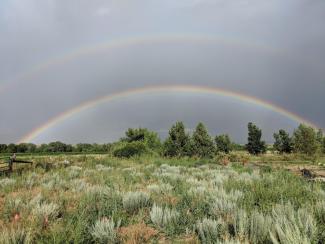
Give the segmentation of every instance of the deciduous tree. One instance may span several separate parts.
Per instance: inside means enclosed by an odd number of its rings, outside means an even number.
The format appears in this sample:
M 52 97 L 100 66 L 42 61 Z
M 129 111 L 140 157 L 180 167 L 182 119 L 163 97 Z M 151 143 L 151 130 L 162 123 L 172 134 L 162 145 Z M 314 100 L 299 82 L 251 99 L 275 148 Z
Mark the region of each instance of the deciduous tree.
M 313 155 L 317 152 L 320 147 L 316 132 L 314 128 L 301 124 L 300 124 L 298 128 L 294 131 L 293 136 L 294 150 L 297 152 L 303 153 L 309 155 Z
M 293 150 L 293 144 L 292 139 L 289 134 L 285 130 L 281 129 L 278 133 L 274 133 L 274 135 L 273 135 L 275 140 L 274 145 L 274 149 L 281 153 L 291 153 Z

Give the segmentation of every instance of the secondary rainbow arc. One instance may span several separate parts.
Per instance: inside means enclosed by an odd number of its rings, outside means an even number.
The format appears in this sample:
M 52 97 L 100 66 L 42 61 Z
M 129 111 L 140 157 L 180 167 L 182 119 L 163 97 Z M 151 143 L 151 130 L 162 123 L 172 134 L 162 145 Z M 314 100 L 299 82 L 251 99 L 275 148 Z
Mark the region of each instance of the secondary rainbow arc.
M 149 86 L 122 91 L 116 93 L 110 94 L 87 101 L 54 117 L 45 123 L 30 132 L 20 139 L 18 143 L 34 141 L 33 140 L 49 129 L 63 122 L 67 119 L 90 108 L 95 107 L 103 103 L 109 102 L 116 99 L 120 99 L 138 94 L 155 93 L 172 92 L 181 93 L 179 92 L 195 93 L 210 94 L 228 97 L 249 103 L 260 106 L 283 115 L 290 119 L 313 127 L 318 128 L 314 123 L 302 117 L 279 106 L 258 98 L 229 90 L 219 88 L 202 86 L 186 85 L 163 85 L 159 86 Z
M 85 46 L 78 48 L 57 57 L 54 57 L 33 66 L 23 73 L 17 75 L 10 80 L 2 81 L 0 85 L 0 93 L 3 92 L 9 88 L 11 84 L 17 81 L 22 81 L 39 74 L 53 67 L 66 64 L 70 61 L 92 54 L 104 51 L 127 47 L 135 45 L 165 43 L 174 42 L 191 43 L 189 42 L 198 43 L 220 43 L 230 45 L 244 46 L 254 49 L 264 50 L 271 53 L 282 54 L 283 50 L 276 49 L 261 43 L 239 39 L 220 37 L 203 34 L 166 34 L 143 36 L 130 37 L 110 40 L 110 41 L 93 45 Z

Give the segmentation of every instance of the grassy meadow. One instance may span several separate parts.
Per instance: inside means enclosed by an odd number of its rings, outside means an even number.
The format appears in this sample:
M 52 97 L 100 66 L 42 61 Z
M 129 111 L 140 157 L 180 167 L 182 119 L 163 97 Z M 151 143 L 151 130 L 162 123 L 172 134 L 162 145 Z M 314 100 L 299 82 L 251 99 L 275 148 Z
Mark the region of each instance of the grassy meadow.
M 268 155 L 246 159 L 244 155 L 232 154 L 228 157 L 208 160 L 196 159 L 171 159 L 155 157 L 141 157 L 129 159 L 119 159 L 106 155 L 61 155 L 25 156 L 34 162 L 33 167 L 23 166 L 25 170 L 16 172 L 9 176 L 4 175 L 0 176 L 0 243 L 161 243 L 290 243 L 294 244 L 305 243 L 325 243 L 325 183 L 308 181 L 286 169 L 289 165 L 309 165 L 311 160 L 294 156 Z M 318 162 L 320 169 L 325 162 L 322 157 Z M 235 161 L 247 161 L 246 164 Z

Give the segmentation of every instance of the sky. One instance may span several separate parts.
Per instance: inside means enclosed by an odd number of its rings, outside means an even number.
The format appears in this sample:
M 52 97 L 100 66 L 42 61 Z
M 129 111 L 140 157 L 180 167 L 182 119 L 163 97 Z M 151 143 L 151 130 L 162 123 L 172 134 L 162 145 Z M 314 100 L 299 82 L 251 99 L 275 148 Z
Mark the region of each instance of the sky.
M 148 86 L 165 86 L 178 85 L 216 88 L 251 96 L 275 105 L 293 113 L 321 128 L 325 128 L 325 2 L 320 0 L 138 0 L 0 0 L 0 143 L 19 142 L 29 134 L 63 113 L 99 97 Z M 253 120 L 263 131 L 263 138 L 271 143 L 273 133 L 282 128 L 292 132 L 300 122 L 270 109 L 238 99 L 214 94 L 205 94 L 193 92 L 166 92 L 135 94 L 99 104 L 74 114 L 42 131 L 28 140 L 38 143 L 60 140 L 68 143 L 89 142 L 110 142 L 122 137 L 125 130 L 130 127 L 147 127 L 158 132 L 164 138 L 172 124 L 179 120 L 183 120 L 190 133 L 201 120 L 206 124 L 211 135 L 227 133 L 237 142 L 244 143 L 247 137 L 247 123 Z

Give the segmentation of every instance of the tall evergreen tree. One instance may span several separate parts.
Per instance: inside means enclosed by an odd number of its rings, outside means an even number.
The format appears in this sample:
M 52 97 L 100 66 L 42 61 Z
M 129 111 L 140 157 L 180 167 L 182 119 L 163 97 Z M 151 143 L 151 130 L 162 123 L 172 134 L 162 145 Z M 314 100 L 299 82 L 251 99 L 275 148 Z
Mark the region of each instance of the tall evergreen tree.
M 199 123 L 196 128 L 193 134 L 192 138 L 193 144 L 192 151 L 194 155 L 204 158 L 210 158 L 214 156 L 215 150 L 214 144 L 212 139 L 208 133 L 207 129 L 206 128 L 203 123 Z
M 166 156 L 175 157 L 188 156 L 190 152 L 189 153 L 190 143 L 190 139 L 189 135 L 185 132 L 185 127 L 183 123 L 184 122 L 176 122 L 176 124 L 172 126 L 170 130 L 169 131 L 169 135 L 164 144 L 164 153 Z
M 249 153 L 256 155 L 262 153 L 264 153 L 266 150 L 266 146 L 265 142 L 261 140 L 262 136 L 262 131 L 256 125 L 251 122 L 249 123 L 248 124 L 248 142 L 246 145 L 246 149 L 247 149 Z
M 293 150 L 293 144 L 292 139 L 289 135 L 285 130 L 281 129 L 278 133 L 274 133 L 274 135 L 273 135 L 275 140 L 274 145 L 274 149 L 281 153 L 291 153 Z
M 231 150 L 232 152 L 232 143 L 228 134 L 223 134 L 215 137 L 216 147 L 218 148 L 216 148 L 218 152 L 223 152 L 228 154 Z

